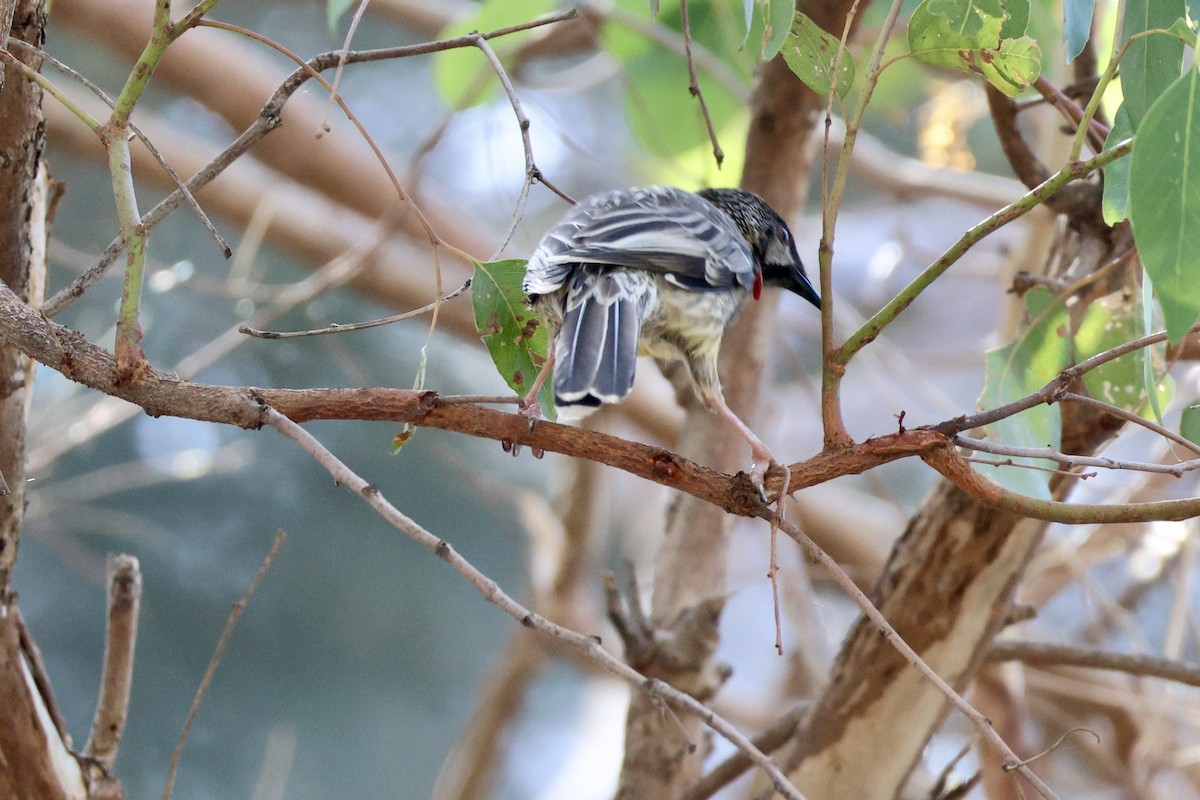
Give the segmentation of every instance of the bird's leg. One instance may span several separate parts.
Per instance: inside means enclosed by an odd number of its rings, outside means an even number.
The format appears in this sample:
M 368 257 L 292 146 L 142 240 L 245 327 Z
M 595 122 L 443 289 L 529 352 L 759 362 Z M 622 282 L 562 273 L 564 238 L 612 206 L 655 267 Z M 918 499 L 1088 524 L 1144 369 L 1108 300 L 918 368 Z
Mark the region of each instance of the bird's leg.
M 765 502 L 769 502 L 764 483 L 766 473 L 772 464 L 779 464 L 771 452 L 757 435 L 729 408 L 720 391 L 713 393 L 707 393 L 703 398 L 706 405 L 733 425 L 750 445 L 753 457 L 752 465 L 749 473 L 750 478 Z
M 530 389 L 520 400 L 518 404 L 518 413 L 529 418 L 532 426 L 541 415 L 541 408 L 537 400 L 540 391 L 551 373 L 555 362 L 556 350 L 553 342 L 551 342 L 546 359 L 538 374 L 535 378 Z
M 533 382 L 529 391 L 519 399 L 517 413 L 527 419 L 530 433 L 542 415 L 542 410 L 537 400 L 542 387 L 552 371 L 555 360 L 556 349 L 552 340 L 545 362 Z M 506 451 L 510 452 L 515 457 L 520 455 L 521 445 L 514 442 L 509 446 L 505 446 Z M 540 458 L 543 452 L 535 447 L 532 451 L 536 457 Z

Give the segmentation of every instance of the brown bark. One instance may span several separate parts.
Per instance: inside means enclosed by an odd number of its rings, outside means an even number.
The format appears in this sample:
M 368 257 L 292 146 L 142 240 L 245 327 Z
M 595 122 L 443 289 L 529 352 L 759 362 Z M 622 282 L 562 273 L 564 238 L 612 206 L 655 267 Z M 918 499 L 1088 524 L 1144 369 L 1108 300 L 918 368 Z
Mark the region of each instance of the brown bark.
M 42 695 L 50 690 L 45 675 L 34 675 L 40 663 L 23 644 L 22 622 L 10 584 L 17 556 L 24 505 L 25 424 L 35 362 L 7 340 L 0 350 L 0 469 L 8 489 L 0 499 L 0 718 L 0 797 L 16 800 L 50 800 L 85 797 L 81 773 L 56 725 L 52 699 Z M 0 227 L 0 278 L 7 290 L 24 301 L 38 298 L 44 274 L 49 180 L 40 164 L 44 138 L 40 89 L 11 64 L 0 62 L 4 80 L 0 92 Z M 41 0 L 17 0 L 9 37 L 40 47 L 44 37 L 45 9 Z M 32 69 L 40 70 L 40 59 L 17 56 Z
M 0 278 L 21 300 L 29 300 L 30 266 L 35 246 L 31 222 L 35 203 L 33 191 L 44 141 L 44 128 L 40 111 L 42 91 L 11 64 L 2 64 L 4 83 L 0 91 L 0 194 Z M 31 388 L 32 362 L 15 347 L 0 347 L 0 473 L 9 490 L 0 500 L 0 598 L 7 592 L 16 560 L 24 501 L 25 412 Z M 44 37 L 45 11 L 43 4 L 34 0 L 17 2 L 10 37 L 40 46 Z M 36 70 L 40 70 L 40 59 L 18 55 L 19 60 Z M 38 249 L 44 252 L 43 241 L 38 243 Z
M 19 622 L 14 601 L 10 599 L 0 606 L 0 700 L 4 721 L 0 726 L 0 797 L 13 800 L 54 800 L 83 797 L 68 789 L 72 785 L 62 780 L 61 768 L 75 766 L 53 726 L 38 695 L 30 691 L 31 682 L 20 644 Z M 73 788 L 82 790 L 82 784 L 77 782 Z

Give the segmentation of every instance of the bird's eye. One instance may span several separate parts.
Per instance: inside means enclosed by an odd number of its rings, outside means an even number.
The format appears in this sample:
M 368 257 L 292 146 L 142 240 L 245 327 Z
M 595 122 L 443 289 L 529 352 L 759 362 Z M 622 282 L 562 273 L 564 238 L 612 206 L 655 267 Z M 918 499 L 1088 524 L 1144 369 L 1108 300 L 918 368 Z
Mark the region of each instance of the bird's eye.
M 790 241 L 790 233 L 787 228 L 783 226 L 779 226 L 776 231 L 777 238 L 784 242 Z

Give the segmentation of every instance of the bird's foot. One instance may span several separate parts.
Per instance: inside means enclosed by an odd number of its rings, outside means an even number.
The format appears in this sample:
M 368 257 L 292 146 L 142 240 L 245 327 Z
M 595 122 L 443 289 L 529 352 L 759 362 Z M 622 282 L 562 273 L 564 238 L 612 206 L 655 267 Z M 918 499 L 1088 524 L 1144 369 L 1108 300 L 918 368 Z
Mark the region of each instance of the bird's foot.
M 790 469 L 767 454 L 764 458 L 755 458 L 749 473 L 750 480 L 757 491 L 764 504 L 775 506 L 773 525 L 777 526 L 782 519 L 783 513 L 783 498 L 786 496 L 791 477 Z M 766 485 L 766 478 L 768 474 L 777 471 L 781 472 L 780 489 L 772 496 Z
M 521 398 L 518 402 L 517 414 L 528 421 L 528 433 L 532 433 L 536 424 L 542 417 L 542 409 L 536 398 L 536 391 Z M 507 439 L 502 444 L 506 452 L 510 452 L 515 457 L 520 455 L 522 445 Z M 543 449 L 531 447 L 531 451 L 535 458 L 540 458 L 545 454 Z
M 768 453 L 763 456 L 755 458 L 748 474 L 751 481 L 764 503 L 769 505 L 779 500 L 786 492 L 791 476 L 788 467 L 775 460 L 773 456 Z M 773 472 L 779 472 L 783 475 L 779 491 L 772 496 L 766 485 L 766 476 Z

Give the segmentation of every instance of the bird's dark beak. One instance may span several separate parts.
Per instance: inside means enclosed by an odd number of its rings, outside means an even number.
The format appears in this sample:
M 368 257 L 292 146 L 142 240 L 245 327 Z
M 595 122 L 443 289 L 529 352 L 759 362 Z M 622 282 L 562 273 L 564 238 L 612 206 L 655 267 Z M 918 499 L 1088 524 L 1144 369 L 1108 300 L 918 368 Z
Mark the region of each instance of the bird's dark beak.
M 805 299 L 819 309 L 822 307 L 821 298 L 805 273 L 802 267 L 798 265 L 789 271 L 788 279 L 783 283 L 783 287 Z

